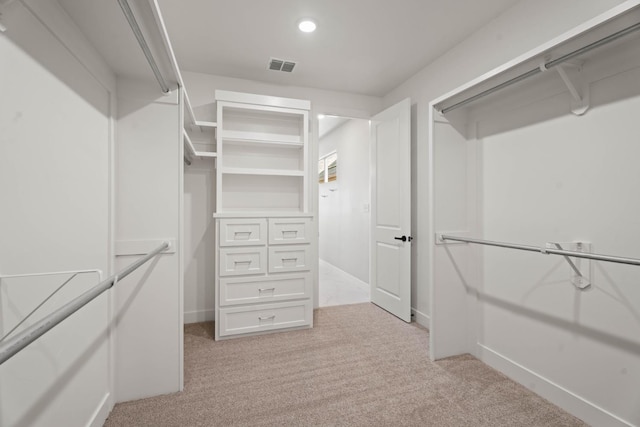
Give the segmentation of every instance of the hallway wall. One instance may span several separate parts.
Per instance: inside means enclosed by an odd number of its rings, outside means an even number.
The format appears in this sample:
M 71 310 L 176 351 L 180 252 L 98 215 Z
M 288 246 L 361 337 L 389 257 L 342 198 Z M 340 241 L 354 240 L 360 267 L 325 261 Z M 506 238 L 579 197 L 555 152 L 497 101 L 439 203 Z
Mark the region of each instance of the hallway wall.
M 319 141 L 319 155 L 323 156 L 334 151 L 338 153 L 337 180 L 326 183 L 319 183 L 319 246 L 320 258 L 365 282 L 369 283 L 370 188 L 369 165 L 370 161 L 369 152 L 369 124 L 367 120 L 357 120 L 353 119 L 331 131 Z

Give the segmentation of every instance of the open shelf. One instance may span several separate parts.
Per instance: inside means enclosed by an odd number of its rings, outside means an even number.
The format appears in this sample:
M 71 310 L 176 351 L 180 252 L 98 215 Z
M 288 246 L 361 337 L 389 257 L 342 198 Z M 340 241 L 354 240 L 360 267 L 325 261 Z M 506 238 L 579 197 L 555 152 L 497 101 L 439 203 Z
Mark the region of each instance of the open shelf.
M 217 157 L 217 153 L 213 152 L 197 151 L 196 150 L 195 155 L 202 158 L 215 158 Z
M 239 211 L 235 210 L 231 212 L 219 212 L 212 215 L 213 218 L 259 218 L 268 216 L 281 217 L 285 218 L 288 217 L 296 218 L 305 217 L 312 218 L 314 214 L 308 213 L 273 210 L 255 210 L 241 210 Z
M 298 143 L 294 143 L 275 141 L 256 140 L 236 139 L 221 138 L 225 145 L 225 147 L 235 146 L 240 147 L 240 146 L 249 147 L 253 149 L 260 149 L 260 147 L 284 147 L 292 149 L 293 148 L 301 150 L 305 144 L 302 142 Z
M 262 132 L 240 131 L 235 131 L 225 130 L 220 133 L 220 138 L 226 142 L 238 141 L 239 142 L 256 142 L 285 145 L 296 145 L 301 146 L 304 144 L 299 135 L 275 134 Z
M 247 143 L 245 142 L 229 143 L 223 140 L 220 146 L 222 155 L 224 161 L 222 165 L 225 168 L 233 169 L 274 170 L 280 170 L 292 172 L 300 172 L 304 170 L 304 152 L 303 147 L 299 146 L 285 145 L 276 145 L 257 143 Z
M 220 169 L 222 174 L 249 175 L 277 176 L 289 176 L 300 177 L 304 176 L 304 171 L 297 170 L 271 169 L 262 169 L 240 168 L 225 168 Z
M 255 211 L 272 211 L 303 212 L 302 176 L 255 175 L 247 174 L 233 174 L 223 173 L 221 177 L 221 204 L 218 208 L 218 212 Z
M 196 121 L 198 122 L 190 125 L 185 129 L 190 133 L 192 137 L 197 138 L 206 138 L 209 140 L 214 140 L 216 135 L 216 127 L 212 126 L 204 126 L 197 124 L 198 123 L 202 123 L 204 122 Z M 211 123 L 210 121 L 206 123 Z
M 195 126 L 199 127 L 201 132 L 205 132 L 210 131 L 213 129 L 217 128 L 217 123 L 215 122 L 207 121 L 195 120 L 194 122 Z
M 218 106 L 219 115 L 222 114 L 223 122 L 220 130 L 222 137 L 233 138 L 288 142 L 296 143 L 302 142 L 302 136 L 304 132 L 306 114 L 300 111 L 264 106 L 252 106 L 243 104 L 220 102 Z
M 186 154 L 192 157 L 209 158 L 213 158 L 217 157 L 217 153 L 213 152 L 205 151 L 201 151 L 197 150 L 187 132 L 184 128 L 183 130 L 183 138 Z

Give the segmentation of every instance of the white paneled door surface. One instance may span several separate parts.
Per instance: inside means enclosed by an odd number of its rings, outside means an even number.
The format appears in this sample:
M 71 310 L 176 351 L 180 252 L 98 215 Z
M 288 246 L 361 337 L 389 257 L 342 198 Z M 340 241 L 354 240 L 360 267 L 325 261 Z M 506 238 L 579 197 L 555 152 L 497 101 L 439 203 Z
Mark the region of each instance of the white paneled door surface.
M 411 200 L 410 117 L 411 102 L 408 98 L 373 117 L 371 123 L 371 200 L 372 204 L 371 259 L 371 268 L 370 277 L 372 302 L 408 323 L 411 319 Z

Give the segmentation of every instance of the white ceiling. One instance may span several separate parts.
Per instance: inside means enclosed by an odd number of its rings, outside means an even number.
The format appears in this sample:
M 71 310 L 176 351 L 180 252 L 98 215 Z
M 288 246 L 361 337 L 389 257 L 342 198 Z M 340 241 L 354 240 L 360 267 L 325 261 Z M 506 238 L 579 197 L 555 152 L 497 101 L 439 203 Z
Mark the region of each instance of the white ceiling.
M 180 68 L 184 70 L 282 84 L 342 91 L 377 96 L 383 96 L 442 54 L 520 0 L 192 0 L 158 0 Z M 148 66 L 115 0 L 58 0 L 118 75 L 149 75 Z M 267 70 L 267 64 L 270 56 L 298 62 L 293 74 Z M 301 17 L 311 17 L 318 22 L 318 30 L 311 34 L 300 33 L 296 25 Z M 133 7 L 140 0 L 128 0 Z
M 158 0 L 181 69 L 191 71 L 290 85 L 336 90 L 382 97 L 436 58 L 497 16 L 519 0 L 216 0 Z M 267 70 L 269 57 L 297 61 L 298 65 L 292 74 Z M 319 25 L 313 34 L 300 33 L 296 24 L 302 17 L 312 17 Z

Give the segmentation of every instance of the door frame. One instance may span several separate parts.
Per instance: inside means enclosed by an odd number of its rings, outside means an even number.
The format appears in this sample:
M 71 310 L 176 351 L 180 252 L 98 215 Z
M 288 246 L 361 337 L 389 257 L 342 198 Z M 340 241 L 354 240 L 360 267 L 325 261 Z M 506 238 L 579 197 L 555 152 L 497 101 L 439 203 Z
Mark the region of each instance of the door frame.
M 311 123 L 309 127 L 311 134 L 309 139 L 311 144 L 309 155 L 310 162 L 309 171 L 316 171 L 317 166 L 319 159 L 319 115 L 342 117 L 348 119 L 365 120 L 370 122 L 372 116 L 376 114 L 368 111 L 356 111 L 350 110 L 347 112 L 341 113 L 339 109 L 321 106 L 315 107 L 312 101 L 312 109 L 310 113 L 309 119 Z M 313 224 L 313 231 L 315 238 L 313 250 L 315 252 L 312 256 L 315 270 L 313 281 L 313 299 L 314 309 L 318 308 L 319 300 L 319 199 L 319 183 L 315 178 L 309 180 L 309 193 L 311 198 L 309 202 L 309 206 L 314 219 Z M 371 216 L 371 208 L 368 215 Z
M 311 134 L 309 140 L 312 145 L 309 152 L 309 170 L 316 171 L 319 158 L 319 115 L 343 117 L 349 119 L 367 120 L 371 130 L 371 122 L 373 117 L 382 112 L 387 110 L 391 106 L 381 109 L 377 108 L 371 111 L 357 111 L 349 110 L 348 112 L 342 113 L 339 109 L 316 106 L 312 102 L 312 107 L 309 118 L 310 122 L 309 130 Z M 315 241 L 313 249 L 314 253 L 312 257 L 315 268 L 313 290 L 314 308 L 318 308 L 319 304 L 319 193 L 319 184 L 315 178 L 309 180 L 309 193 L 311 198 L 309 203 L 309 207 L 314 219 L 313 224 L 314 230 L 313 230 Z M 369 217 L 371 220 L 373 205 L 372 207 L 371 184 L 369 186 Z M 369 232 L 369 263 L 371 268 L 371 226 Z M 412 261 L 409 276 L 412 283 L 414 276 L 413 271 L 415 267 Z M 414 313 L 414 309 L 410 305 L 411 319 L 413 319 Z M 414 171 L 412 167 L 411 176 L 413 181 Z M 413 204 L 413 189 L 410 196 Z M 413 113 L 409 120 L 414 121 Z M 369 156 L 369 161 L 370 167 L 372 161 Z M 371 277 L 367 283 L 371 285 Z M 408 230 L 410 236 L 413 230 Z M 371 134 L 368 141 L 371 142 Z M 410 287 L 413 289 L 413 282 Z

